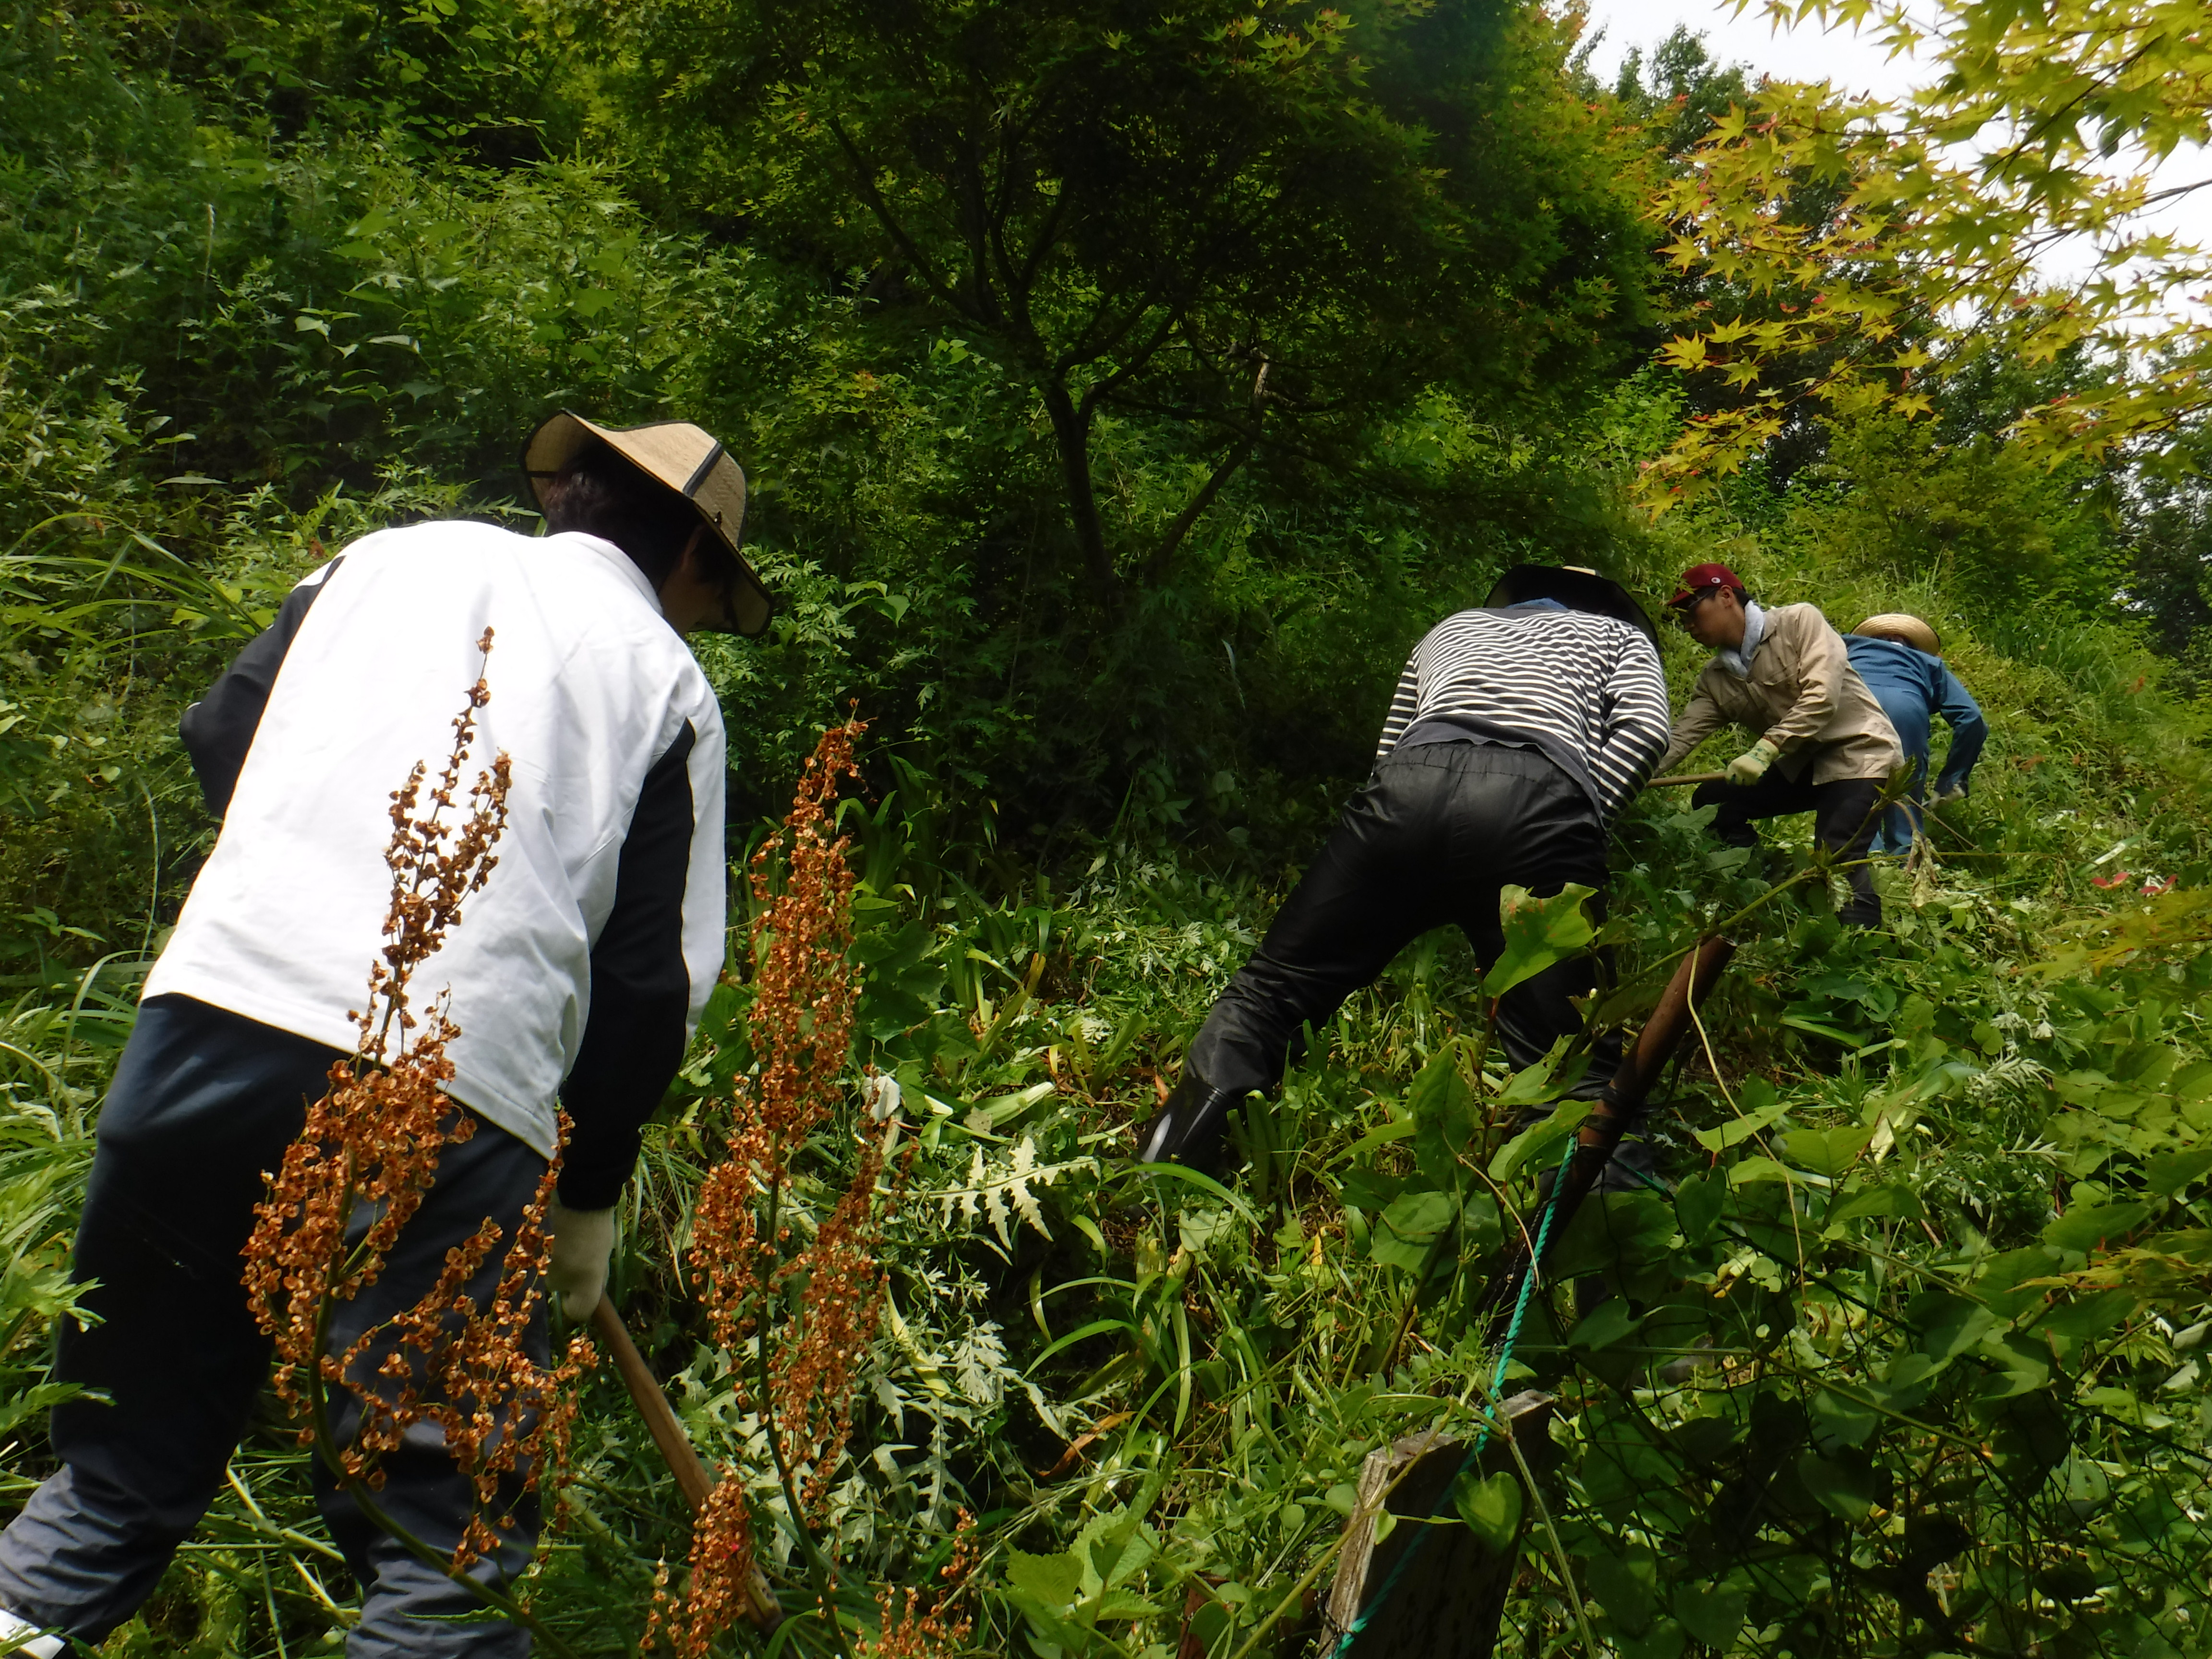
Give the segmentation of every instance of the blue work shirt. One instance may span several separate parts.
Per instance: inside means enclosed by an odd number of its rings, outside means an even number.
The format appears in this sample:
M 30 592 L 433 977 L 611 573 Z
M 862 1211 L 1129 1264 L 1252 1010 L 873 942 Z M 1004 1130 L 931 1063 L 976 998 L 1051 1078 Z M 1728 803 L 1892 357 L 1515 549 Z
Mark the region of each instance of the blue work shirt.
M 1905 756 L 1916 763 L 1911 798 L 1916 805 L 1923 801 L 1926 766 L 1931 748 L 1932 717 L 1941 715 L 1951 731 L 1951 746 L 1936 786 L 1939 797 L 1955 787 L 1963 791 L 1986 740 L 1988 726 L 1978 704 L 1941 659 L 1896 641 L 1847 634 L 1844 640 L 1852 666 L 1889 716 Z M 1911 828 L 1900 806 L 1881 839 L 1885 850 L 1899 850 L 1910 844 Z

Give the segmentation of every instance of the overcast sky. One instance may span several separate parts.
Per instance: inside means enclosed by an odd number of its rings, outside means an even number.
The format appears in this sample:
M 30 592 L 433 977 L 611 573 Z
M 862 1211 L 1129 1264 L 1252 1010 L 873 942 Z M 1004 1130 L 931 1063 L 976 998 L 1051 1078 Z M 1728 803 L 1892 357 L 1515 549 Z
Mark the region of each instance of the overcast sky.
M 1881 47 L 1846 29 L 1823 34 L 1808 23 L 1794 30 L 1771 33 L 1765 22 L 1753 16 L 1736 17 L 1732 3 L 1715 5 L 1681 0 L 1589 0 L 1589 33 L 1603 33 L 1592 60 L 1600 78 L 1610 83 L 1629 48 L 1641 46 L 1648 52 L 1680 24 L 1705 35 L 1709 52 L 1723 62 L 1741 61 L 1783 80 L 1833 80 L 1853 92 L 1870 91 L 1886 97 L 1900 95 L 1913 84 L 1913 66 L 1910 58 L 1890 63 Z
M 1611 83 L 1629 49 L 1641 46 L 1648 53 L 1680 23 L 1705 35 L 1708 51 L 1723 63 L 1741 62 L 1778 79 L 1830 82 L 1850 92 L 1899 99 L 1917 82 L 1932 78 L 1927 65 L 1909 57 L 1892 59 L 1881 44 L 1844 27 L 1824 33 L 1810 23 L 1778 33 L 1756 16 L 1736 17 L 1733 3 L 1708 4 L 1705 0 L 1589 0 L 1589 32 L 1601 34 L 1591 64 L 1601 80 Z M 2183 198 L 2152 222 L 2200 245 L 2212 245 L 2212 188 Z M 2201 150 L 2178 152 L 2158 173 L 2161 183 L 2180 184 L 2212 175 L 2212 161 Z M 2080 254 L 2045 264 L 2053 275 L 2080 270 L 2086 261 Z

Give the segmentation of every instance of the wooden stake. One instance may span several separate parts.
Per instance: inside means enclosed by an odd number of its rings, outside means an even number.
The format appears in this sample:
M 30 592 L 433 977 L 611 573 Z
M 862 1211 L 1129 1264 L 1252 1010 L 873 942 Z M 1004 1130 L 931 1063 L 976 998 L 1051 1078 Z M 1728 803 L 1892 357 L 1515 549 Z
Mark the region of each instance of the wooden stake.
M 1519 1558 L 1518 1540 L 1504 1553 L 1489 1549 L 1457 1518 L 1448 1490 L 1466 1455 L 1463 1442 L 1431 1431 L 1404 1437 L 1365 1458 L 1327 1607 L 1320 1651 L 1328 1654 L 1383 1592 L 1399 1560 L 1424 1533 L 1433 1531 L 1350 1647 L 1348 1659 L 1492 1659 L 1505 1601 Z M 1534 1472 L 1540 1473 L 1557 1461 L 1548 1436 L 1551 1396 L 1530 1390 L 1502 1402 L 1508 1429 Z M 1496 1437 L 1467 1473 L 1480 1480 L 1502 1469 L 1520 1476 L 1510 1449 Z M 1375 1536 L 1378 1518 L 1386 1510 L 1399 1520 L 1379 1544 Z M 1521 1533 L 1531 1525 L 1536 1504 L 1523 1489 Z

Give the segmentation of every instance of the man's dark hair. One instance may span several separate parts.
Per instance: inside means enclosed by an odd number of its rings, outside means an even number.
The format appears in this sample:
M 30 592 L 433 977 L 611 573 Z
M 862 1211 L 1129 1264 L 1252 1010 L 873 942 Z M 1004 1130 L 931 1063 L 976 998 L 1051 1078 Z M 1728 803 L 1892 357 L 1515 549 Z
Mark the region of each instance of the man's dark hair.
M 557 474 L 539 480 L 538 495 L 550 532 L 581 532 L 598 536 L 621 548 L 658 592 L 680 562 L 686 544 L 706 525 L 703 517 L 684 498 L 623 458 L 602 441 L 593 438 L 574 453 Z M 709 553 L 723 550 L 711 533 L 702 539 Z

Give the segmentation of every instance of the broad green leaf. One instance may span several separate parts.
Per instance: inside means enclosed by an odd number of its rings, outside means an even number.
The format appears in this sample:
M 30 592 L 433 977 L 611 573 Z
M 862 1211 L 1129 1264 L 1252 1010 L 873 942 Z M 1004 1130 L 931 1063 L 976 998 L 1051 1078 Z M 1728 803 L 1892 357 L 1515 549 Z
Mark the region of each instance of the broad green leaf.
M 1917 1194 L 1907 1186 L 1896 1183 L 1869 1186 L 1836 1199 L 1827 1212 L 1824 1224 L 1829 1229 L 1838 1229 L 1846 1222 L 1872 1218 L 1899 1218 L 1909 1219 L 1924 1215 L 1924 1208 Z
M 2000 1323 L 1995 1315 L 1981 1304 L 1939 1290 L 1930 1290 L 1916 1296 L 1904 1309 L 1905 1322 L 1914 1330 L 1916 1348 L 1940 1366 L 1974 1346 Z
M 1374 1260 L 1409 1271 L 1419 1271 L 1438 1235 L 1452 1224 L 1457 1206 L 1451 1194 L 1441 1191 L 1425 1190 L 1405 1194 L 1386 1208 L 1370 1239 L 1370 1252 Z
M 1617 1296 L 1608 1298 L 1575 1326 L 1568 1339 L 1570 1347 L 1590 1351 L 1600 1350 L 1633 1333 L 1642 1322 L 1631 1312 L 1626 1298 Z
M 1480 1122 L 1474 1095 L 1464 1072 L 1462 1044 L 1456 1041 L 1443 1045 L 1416 1077 L 1407 1096 L 1407 1110 L 1414 1123 L 1414 1158 L 1424 1175 L 1440 1186 L 1452 1182 L 1460 1157 Z
M 1032 1555 L 1014 1548 L 1008 1553 L 1007 1582 L 1034 1596 L 1044 1607 L 1062 1613 L 1073 1606 L 1079 1595 L 1084 1578 L 1084 1564 L 1072 1551 L 1047 1555 Z
M 1693 1132 L 1697 1142 L 1709 1152 L 1718 1153 L 1754 1138 L 1787 1113 L 1787 1103 L 1778 1101 L 1729 1120 L 1711 1129 Z
M 2058 1249 L 2086 1254 L 2108 1242 L 2119 1239 L 2147 1220 L 2153 1212 L 2153 1206 L 2139 1201 L 2124 1201 L 2104 1205 L 2075 1206 L 2044 1229 L 2043 1242 Z
M 1484 994 L 1494 999 L 1563 960 L 1581 953 L 1595 937 L 1596 927 L 1584 911 L 1583 903 L 1596 890 L 1569 882 L 1555 896 L 1536 899 L 1525 888 L 1507 884 L 1500 893 L 1500 920 L 1504 945 L 1483 981 Z
M 1563 1040 L 1542 1058 L 1513 1073 L 1496 1098 L 1501 1106 L 1533 1106 L 1555 1100 L 1570 1082 L 1554 1077 L 1555 1068 L 1565 1052 L 1567 1040 Z
M 1875 1132 L 1869 1127 L 1845 1126 L 1828 1130 L 1792 1129 L 1780 1141 L 1780 1152 L 1786 1161 L 1813 1174 L 1833 1179 L 1849 1169 L 1868 1146 Z
M 1162 1608 L 1128 1591 L 1116 1589 L 1106 1592 L 1085 1609 L 1085 1616 L 1103 1621 L 1158 1617 L 1163 1613 Z
M 2051 1356 L 2049 1345 L 2027 1335 L 1987 1338 L 1978 1350 L 1996 1365 L 1972 1392 L 1977 1400 L 1995 1401 L 2042 1391 L 2050 1384 Z
M 1477 1540 L 1494 1553 L 1503 1554 L 1511 1550 L 1518 1539 L 1524 1502 L 1519 1481 L 1512 1473 L 1502 1471 L 1477 1480 L 1471 1471 L 1456 1478 L 1450 1492 L 1456 1511 Z
M 1403 1193 L 1413 1178 L 1407 1176 L 1388 1174 L 1362 1166 L 1355 1166 L 1338 1172 L 1340 1202 L 1378 1215 Z
M 2035 1321 L 2029 1328 L 2032 1334 L 2052 1336 L 2077 1345 L 2095 1340 L 2126 1321 L 2139 1304 L 2139 1298 L 2129 1291 L 2115 1288 L 2096 1292 L 2059 1305 Z
M 1626 1562 L 1601 1553 L 1585 1559 L 1584 1569 L 1589 1588 L 1609 1617 L 1629 1636 L 1641 1635 L 1652 1623 L 1656 1601 L 1652 1583 Z
M 1486 1255 L 1498 1249 L 1503 1240 L 1503 1227 L 1496 1200 L 1487 1193 L 1477 1193 L 1465 1199 L 1461 1213 L 1461 1225 L 1463 1250 L 1469 1249 L 1478 1255 Z
M 1451 1194 L 1436 1189 L 1407 1193 L 1387 1206 L 1382 1217 L 1384 1224 L 1403 1238 L 1426 1243 L 1451 1224 L 1456 1207 Z
M 1747 1611 L 1748 1596 L 1743 1589 L 1726 1586 L 1685 1585 L 1675 1588 L 1670 1610 L 1694 1638 L 1708 1646 L 1727 1651 L 1742 1626 Z
M 2212 1170 L 2212 1146 L 2190 1151 L 2154 1154 L 2146 1162 L 2146 1183 L 2153 1191 L 2168 1198 L 2174 1198 Z
M 1700 1246 L 1710 1240 L 1725 1207 L 1729 1188 L 1724 1176 L 1711 1172 L 1688 1176 L 1678 1184 L 1674 1195 L 1676 1216 L 1686 1242 L 1692 1246 Z
M 1873 1509 L 1875 1490 L 1869 1471 L 1853 1468 L 1808 1453 L 1800 1455 L 1796 1472 L 1809 1493 L 1825 1508 L 1848 1522 L 1860 1522 Z
M 1812 1416 L 1818 1432 L 1846 1446 L 1859 1447 L 1883 1424 L 1882 1415 L 1861 1401 L 1831 1389 L 1821 1389 L 1812 1399 Z
M 1623 1269 L 1634 1272 L 1663 1258 L 1677 1228 L 1675 1208 L 1665 1197 L 1642 1188 L 1626 1192 L 1592 1194 L 1563 1232 L 1554 1229 L 1547 1277 L 1565 1279 Z
M 853 954 L 866 969 L 861 982 L 860 1024 L 866 1035 L 881 1042 L 894 1038 L 925 1022 L 934 1009 L 946 975 L 944 963 L 927 954 L 938 940 L 935 930 L 927 921 L 916 920 L 898 927 L 859 932 L 853 944 Z
M 1573 1101 L 1563 1103 L 1541 1121 L 1522 1131 L 1505 1144 L 1492 1158 L 1488 1172 L 1492 1182 L 1509 1182 L 1526 1164 L 1556 1160 L 1565 1142 L 1577 1131 L 1593 1109 L 1589 1102 Z
M 2178 1098 L 2185 1101 L 2194 1101 L 2212 1096 L 2212 1060 L 2197 1060 L 2180 1067 L 2169 1080 L 2169 1091 Z
M 1971 1284 L 1972 1293 L 2002 1321 L 2016 1317 L 2045 1300 L 2044 1289 L 2033 1283 L 2057 1271 L 2060 1255 L 2048 1245 L 2037 1244 L 2006 1252 L 1987 1260 Z

